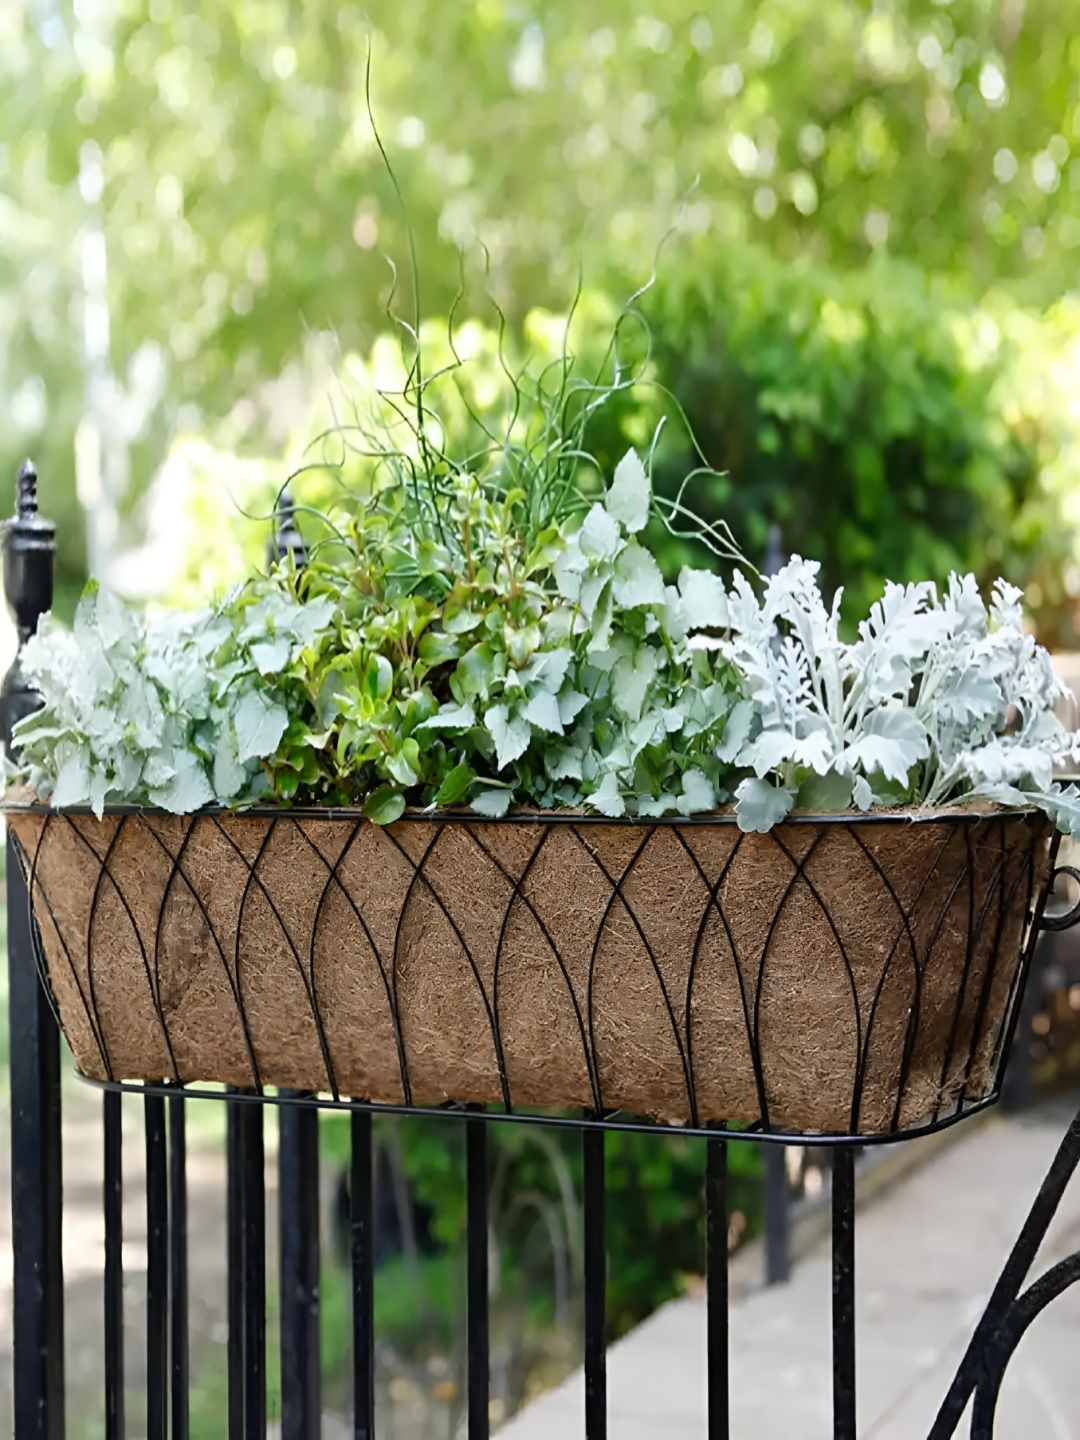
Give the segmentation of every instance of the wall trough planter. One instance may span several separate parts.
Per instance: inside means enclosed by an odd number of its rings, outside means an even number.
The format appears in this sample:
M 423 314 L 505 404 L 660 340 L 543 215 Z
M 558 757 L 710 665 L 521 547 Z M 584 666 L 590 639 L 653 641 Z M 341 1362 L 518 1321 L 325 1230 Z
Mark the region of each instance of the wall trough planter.
M 683 1126 L 735 1122 L 773 1133 L 882 1137 L 937 1125 L 993 1099 L 1058 842 L 1042 814 L 961 808 L 935 813 L 799 816 L 764 834 L 741 834 L 729 814 L 648 823 L 529 813 L 494 822 L 474 816 L 412 816 L 383 829 L 348 811 L 207 812 L 184 817 L 118 807 L 103 817 L 9 805 L 8 821 L 30 884 L 42 966 L 79 1068 L 92 1079 L 283 1086 L 396 1105 L 463 1103 L 614 1110 Z

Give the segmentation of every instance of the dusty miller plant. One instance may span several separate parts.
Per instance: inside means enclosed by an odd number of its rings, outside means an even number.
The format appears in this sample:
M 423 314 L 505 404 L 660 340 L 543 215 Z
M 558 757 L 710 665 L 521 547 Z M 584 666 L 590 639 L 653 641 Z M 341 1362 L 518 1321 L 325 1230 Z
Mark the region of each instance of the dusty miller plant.
M 824 810 L 906 806 L 935 807 L 960 800 L 983 800 L 1010 806 L 1039 806 L 1072 835 L 1080 834 L 1080 791 L 1054 781 L 1055 766 L 1077 762 L 1079 736 L 1065 727 L 1055 711 L 1068 694 L 1053 672 L 1049 656 L 1023 629 L 1019 590 L 999 580 L 987 607 L 972 576 L 952 576 L 942 596 L 931 583 L 888 585 L 851 644 L 839 638 L 839 594 L 828 610 L 818 589 L 816 564 L 796 557 L 765 585 L 761 599 L 738 572 L 728 599 L 728 624 L 722 637 L 707 641 L 743 678 L 744 695 L 733 712 L 730 732 L 743 735 L 733 763 L 751 773 L 736 786 L 738 816 L 744 829 L 767 830 L 798 804 Z

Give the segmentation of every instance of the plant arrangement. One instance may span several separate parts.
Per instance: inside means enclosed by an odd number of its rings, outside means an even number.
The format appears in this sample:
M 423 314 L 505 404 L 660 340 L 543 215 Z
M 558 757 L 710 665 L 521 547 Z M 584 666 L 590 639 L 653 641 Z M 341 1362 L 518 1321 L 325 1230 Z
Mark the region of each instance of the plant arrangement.
M 717 478 L 703 464 L 666 496 L 651 484 L 659 434 L 605 472 L 589 452 L 590 422 L 641 377 L 622 363 L 619 322 L 598 377 L 574 365 L 567 338 L 555 360 L 533 371 L 504 368 L 503 404 L 481 397 L 449 329 L 449 361 L 429 368 L 420 327 L 408 327 L 398 375 L 336 421 L 300 482 L 302 545 L 197 614 L 147 618 L 91 585 L 68 633 L 46 619 L 23 650 L 23 672 L 41 691 L 43 707 L 16 728 L 18 778 L 47 806 L 7 805 L 65 1034 L 87 1075 L 293 1087 L 413 1106 L 453 1102 L 620 1110 L 682 1124 L 732 1119 L 787 1133 L 896 1134 L 990 1102 L 1056 854 L 1052 825 L 1080 837 L 1080 791 L 1055 779 L 1055 767 L 1080 758 L 1080 741 L 1057 717 L 1064 695 L 1045 653 L 1024 630 L 1019 591 L 999 581 L 987 603 L 971 576 L 887 588 L 849 639 L 837 596 L 826 605 L 814 562 L 795 557 L 767 579 L 752 572 L 723 524 L 702 521 L 694 495 Z M 665 575 L 656 552 L 684 549 L 710 559 Z
M 585 448 L 590 419 L 633 381 L 619 365 L 617 329 L 606 359 L 614 378 L 584 380 L 567 351 L 534 378 L 508 371 L 502 431 L 472 407 L 451 330 L 452 362 L 429 377 L 418 339 L 400 388 L 379 390 L 337 431 L 353 473 L 325 509 L 299 507 L 312 538 L 307 564 L 282 563 L 197 613 L 151 620 L 90 584 L 69 633 L 47 617 L 25 649 L 24 665 L 45 703 L 18 728 L 19 776 L 55 808 L 129 802 L 187 814 L 210 805 L 355 806 L 376 823 L 393 822 L 406 809 L 466 809 L 497 818 L 516 805 L 644 817 L 705 812 L 732 802 L 743 830 L 766 831 L 791 811 L 943 806 L 970 800 L 1042 808 L 1064 831 L 1080 836 L 1080 793 L 1054 781 L 1054 766 L 1079 758 L 1078 739 L 1056 715 L 1064 694 L 1046 655 L 1023 630 L 1020 592 L 1000 581 L 986 605 L 972 576 L 952 576 L 943 594 L 930 583 L 888 586 L 850 642 L 841 635 L 838 595 L 826 606 L 814 562 L 798 558 L 758 583 L 723 526 L 701 521 L 688 498 L 711 474 L 694 470 L 673 500 L 653 494 L 649 453 L 627 452 L 606 484 Z M 666 578 L 646 541 L 649 526 L 695 537 L 732 576 L 691 565 Z M 466 407 L 470 442 L 453 446 L 442 403 Z

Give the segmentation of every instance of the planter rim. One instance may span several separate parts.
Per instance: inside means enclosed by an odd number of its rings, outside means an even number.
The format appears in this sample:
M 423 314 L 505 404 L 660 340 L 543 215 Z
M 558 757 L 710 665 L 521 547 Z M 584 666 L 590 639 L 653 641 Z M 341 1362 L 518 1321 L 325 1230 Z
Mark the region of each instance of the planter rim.
M 406 809 L 394 823 L 464 823 L 480 825 L 549 825 L 554 824 L 624 826 L 639 828 L 661 826 L 705 826 L 737 824 L 734 808 L 683 815 L 609 817 L 601 814 L 567 809 L 511 811 L 501 817 L 484 816 L 470 809 Z M 919 807 L 821 812 L 794 810 L 777 823 L 823 825 L 976 823 L 1039 814 L 1038 806 L 996 806 L 986 802 L 980 804 L 945 806 L 925 810 Z M 354 822 L 367 819 L 359 806 L 299 806 L 257 805 L 236 809 L 218 804 L 180 815 L 160 808 L 129 803 L 105 804 L 103 816 L 144 816 L 158 818 L 243 817 Z M 40 800 L 24 801 L 1 798 L 0 815 L 90 816 L 96 813 L 87 805 L 56 808 Z

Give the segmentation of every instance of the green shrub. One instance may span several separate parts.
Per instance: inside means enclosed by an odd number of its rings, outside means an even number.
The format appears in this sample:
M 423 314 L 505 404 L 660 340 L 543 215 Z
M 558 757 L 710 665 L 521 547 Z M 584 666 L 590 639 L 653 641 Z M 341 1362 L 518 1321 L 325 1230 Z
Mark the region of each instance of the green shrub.
M 783 550 L 821 560 L 823 589 L 846 586 L 845 615 L 861 614 L 880 596 L 885 580 L 946 579 L 950 570 L 973 571 L 982 584 L 1001 573 L 1017 584 L 1059 572 L 1072 552 L 1074 529 L 1062 523 L 1058 494 L 1044 484 L 1044 466 L 1057 447 L 1054 412 L 1019 382 L 1028 355 L 1043 345 L 1041 321 L 1031 317 L 1023 328 L 951 297 L 913 266 L 883 259 L 851 273 L 783 262 L 752 246 L 707 247 L 702 242 L 663 256 L 656 285 L 640 302 L 650 333 L 647 375 L 663 380 L 682 408 L 707 462 L 726 478 L 702 478 L 690 501 L 704 518 L 724 517 L 748 556 L 760 564 L 771 524 L 779 526 Z M 672 422 L 667 425 L 654 468 L 656 486 L 670 494 L 695 456 L 676 408 L 652 387 L 639 386 L 634 398 L 602 411 L 591 444 L 600 461 L 621 454 L 629 437 L 640 445 L 666 407 Z M 1054 641 L 1071 638 L 1071 616 L 1061 614 L 1063 591 L 1050 582 L 1033 597 L 1040 630 Z M 660 558 L 669 572 L 689 557 L 664 549 Z

